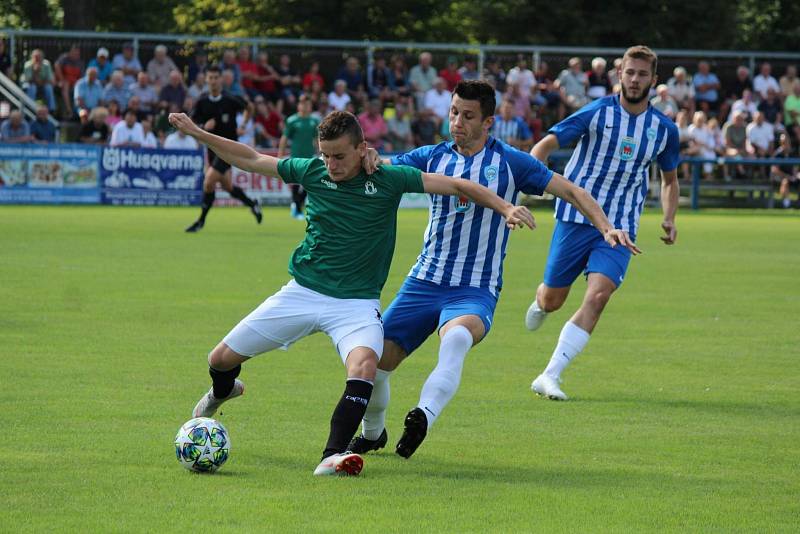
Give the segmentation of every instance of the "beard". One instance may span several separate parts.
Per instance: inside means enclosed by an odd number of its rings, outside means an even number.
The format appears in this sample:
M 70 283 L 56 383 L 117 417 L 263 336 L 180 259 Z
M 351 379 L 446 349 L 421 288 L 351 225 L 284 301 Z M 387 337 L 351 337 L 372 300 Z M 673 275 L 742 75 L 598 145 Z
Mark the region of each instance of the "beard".
M 643 88 L 641 94 L 636 97 L 631 96 L 628 92 L 624 84 L 621 84 L 621 91 L 623 96 L 628 102 L 632 104 L 636 104 L 640 103 L 646 99 L 649 95 L 649 88 Z

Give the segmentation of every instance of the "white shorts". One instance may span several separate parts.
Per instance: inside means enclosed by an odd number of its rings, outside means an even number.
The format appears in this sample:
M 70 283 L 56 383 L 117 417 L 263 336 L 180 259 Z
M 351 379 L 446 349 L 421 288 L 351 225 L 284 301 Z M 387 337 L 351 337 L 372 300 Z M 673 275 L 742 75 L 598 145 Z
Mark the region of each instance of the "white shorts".
M 250 357 L 278 348 L 287 349 L 291 344 L 304 337 L 319 331 L 325 332 L 332 340 L 343 362 L 354 348 L 361 346 L 370 348 L 381 358 L 383 347 L 383 328 L 380 312 L 380 302 L 376 299 L 340 299 L 321 294 L 298 284 L 295 280 L 291 280 L 276 293 L 262 303 L 226 335 L 223 342 L 240 355 Z

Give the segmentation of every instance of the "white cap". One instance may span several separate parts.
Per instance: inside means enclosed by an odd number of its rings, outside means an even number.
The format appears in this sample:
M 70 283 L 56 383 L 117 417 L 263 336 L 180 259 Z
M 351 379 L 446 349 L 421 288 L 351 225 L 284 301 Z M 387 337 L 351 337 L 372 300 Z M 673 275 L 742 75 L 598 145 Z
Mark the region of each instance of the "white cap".
M 109 57 L 109 50 L 104 47 L 102 47 L 98 49 L 97 53 L 97 57 L 103 56 L 108 57 Z

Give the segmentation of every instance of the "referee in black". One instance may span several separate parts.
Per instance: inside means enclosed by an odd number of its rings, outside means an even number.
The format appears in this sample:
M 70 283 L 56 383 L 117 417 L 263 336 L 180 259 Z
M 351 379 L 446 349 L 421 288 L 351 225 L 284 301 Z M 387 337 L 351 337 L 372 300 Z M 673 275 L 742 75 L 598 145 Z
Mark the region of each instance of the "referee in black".
M 242 98 L 222 92 L 221 70 L 216 66 L 210 66 L 205 73 L 209 89 L 197 102 L 192 114 L 193 121 L 207 131 L 231 140 L 238 140 L 236 118 L 238 113 L 244 111 L 246 119 L 250 112 L 249 106 Z M 262 221 L 262 214 L 259 202 L 248 197 L 240 187 L 232 185 L 231 166 L 215 154 L 212 150 L 208 149 L 208 160 L 210 164 L 205 173 L 200 218 L 185 230 L 194 234 L 204 227 L 206 217 L 214 202 L 216 184 L 220 183 L 223 189 L 249 207 L 259 225 Z

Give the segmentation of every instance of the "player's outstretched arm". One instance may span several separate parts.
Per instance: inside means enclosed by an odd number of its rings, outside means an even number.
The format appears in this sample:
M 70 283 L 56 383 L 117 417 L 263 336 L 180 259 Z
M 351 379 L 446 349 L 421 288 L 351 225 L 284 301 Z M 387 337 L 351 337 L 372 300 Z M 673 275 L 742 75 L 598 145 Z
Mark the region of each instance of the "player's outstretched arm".
M 553 134 L 548 134 L 531 148 L 530 154 L 541 162 L 545 163 L 552 152 L 560 148 L 559 142 L 557 136 Z
M 660 238 L 665 244 L 670 245 L 675 243 L 677 236 L 677 230 L 675 224 L 675 216 L 678 208 L 679 200 L 679 186 L 676 169 L 669 171 L 662 171 L 661 197 L 661 201 L 664 218 L 661 226 L 666 235 Z
M 440 174 L 422 173 L 423 186 L 426 193 L 443 195 L 464 196 L 470 199 L 479 205 L 493 210 L 505 218 L 507 226 L 513 229 L 518 226 L 525 225 L 532 229 L 536 227 L 534 217 L 525 206 L 516 206 L 506 201 L 484 186 L 468 180 L 448 177 Z
M 577 186 L 558 173 L 553 173 L 552 179 L 544 190 L 575 206 L 603 235 L 605 239 L 612 247 L 619 244 L 630 250 L 634 255 L 641 253 L 640 249 L 634 244 L 627 232 L 614 228 L 597 202 L 586 190 Z
M 186 134 L 193 137 L 210 148 L 220 157 L 227 162 L 241 169 L 269 176 L 278 176 L 277 164 L 279 160 L 274 157 L 260 154 L 247 145 L 215 135 L 200 128 L 185 113 L 170 113 L 169 118 L 169 123 Z

